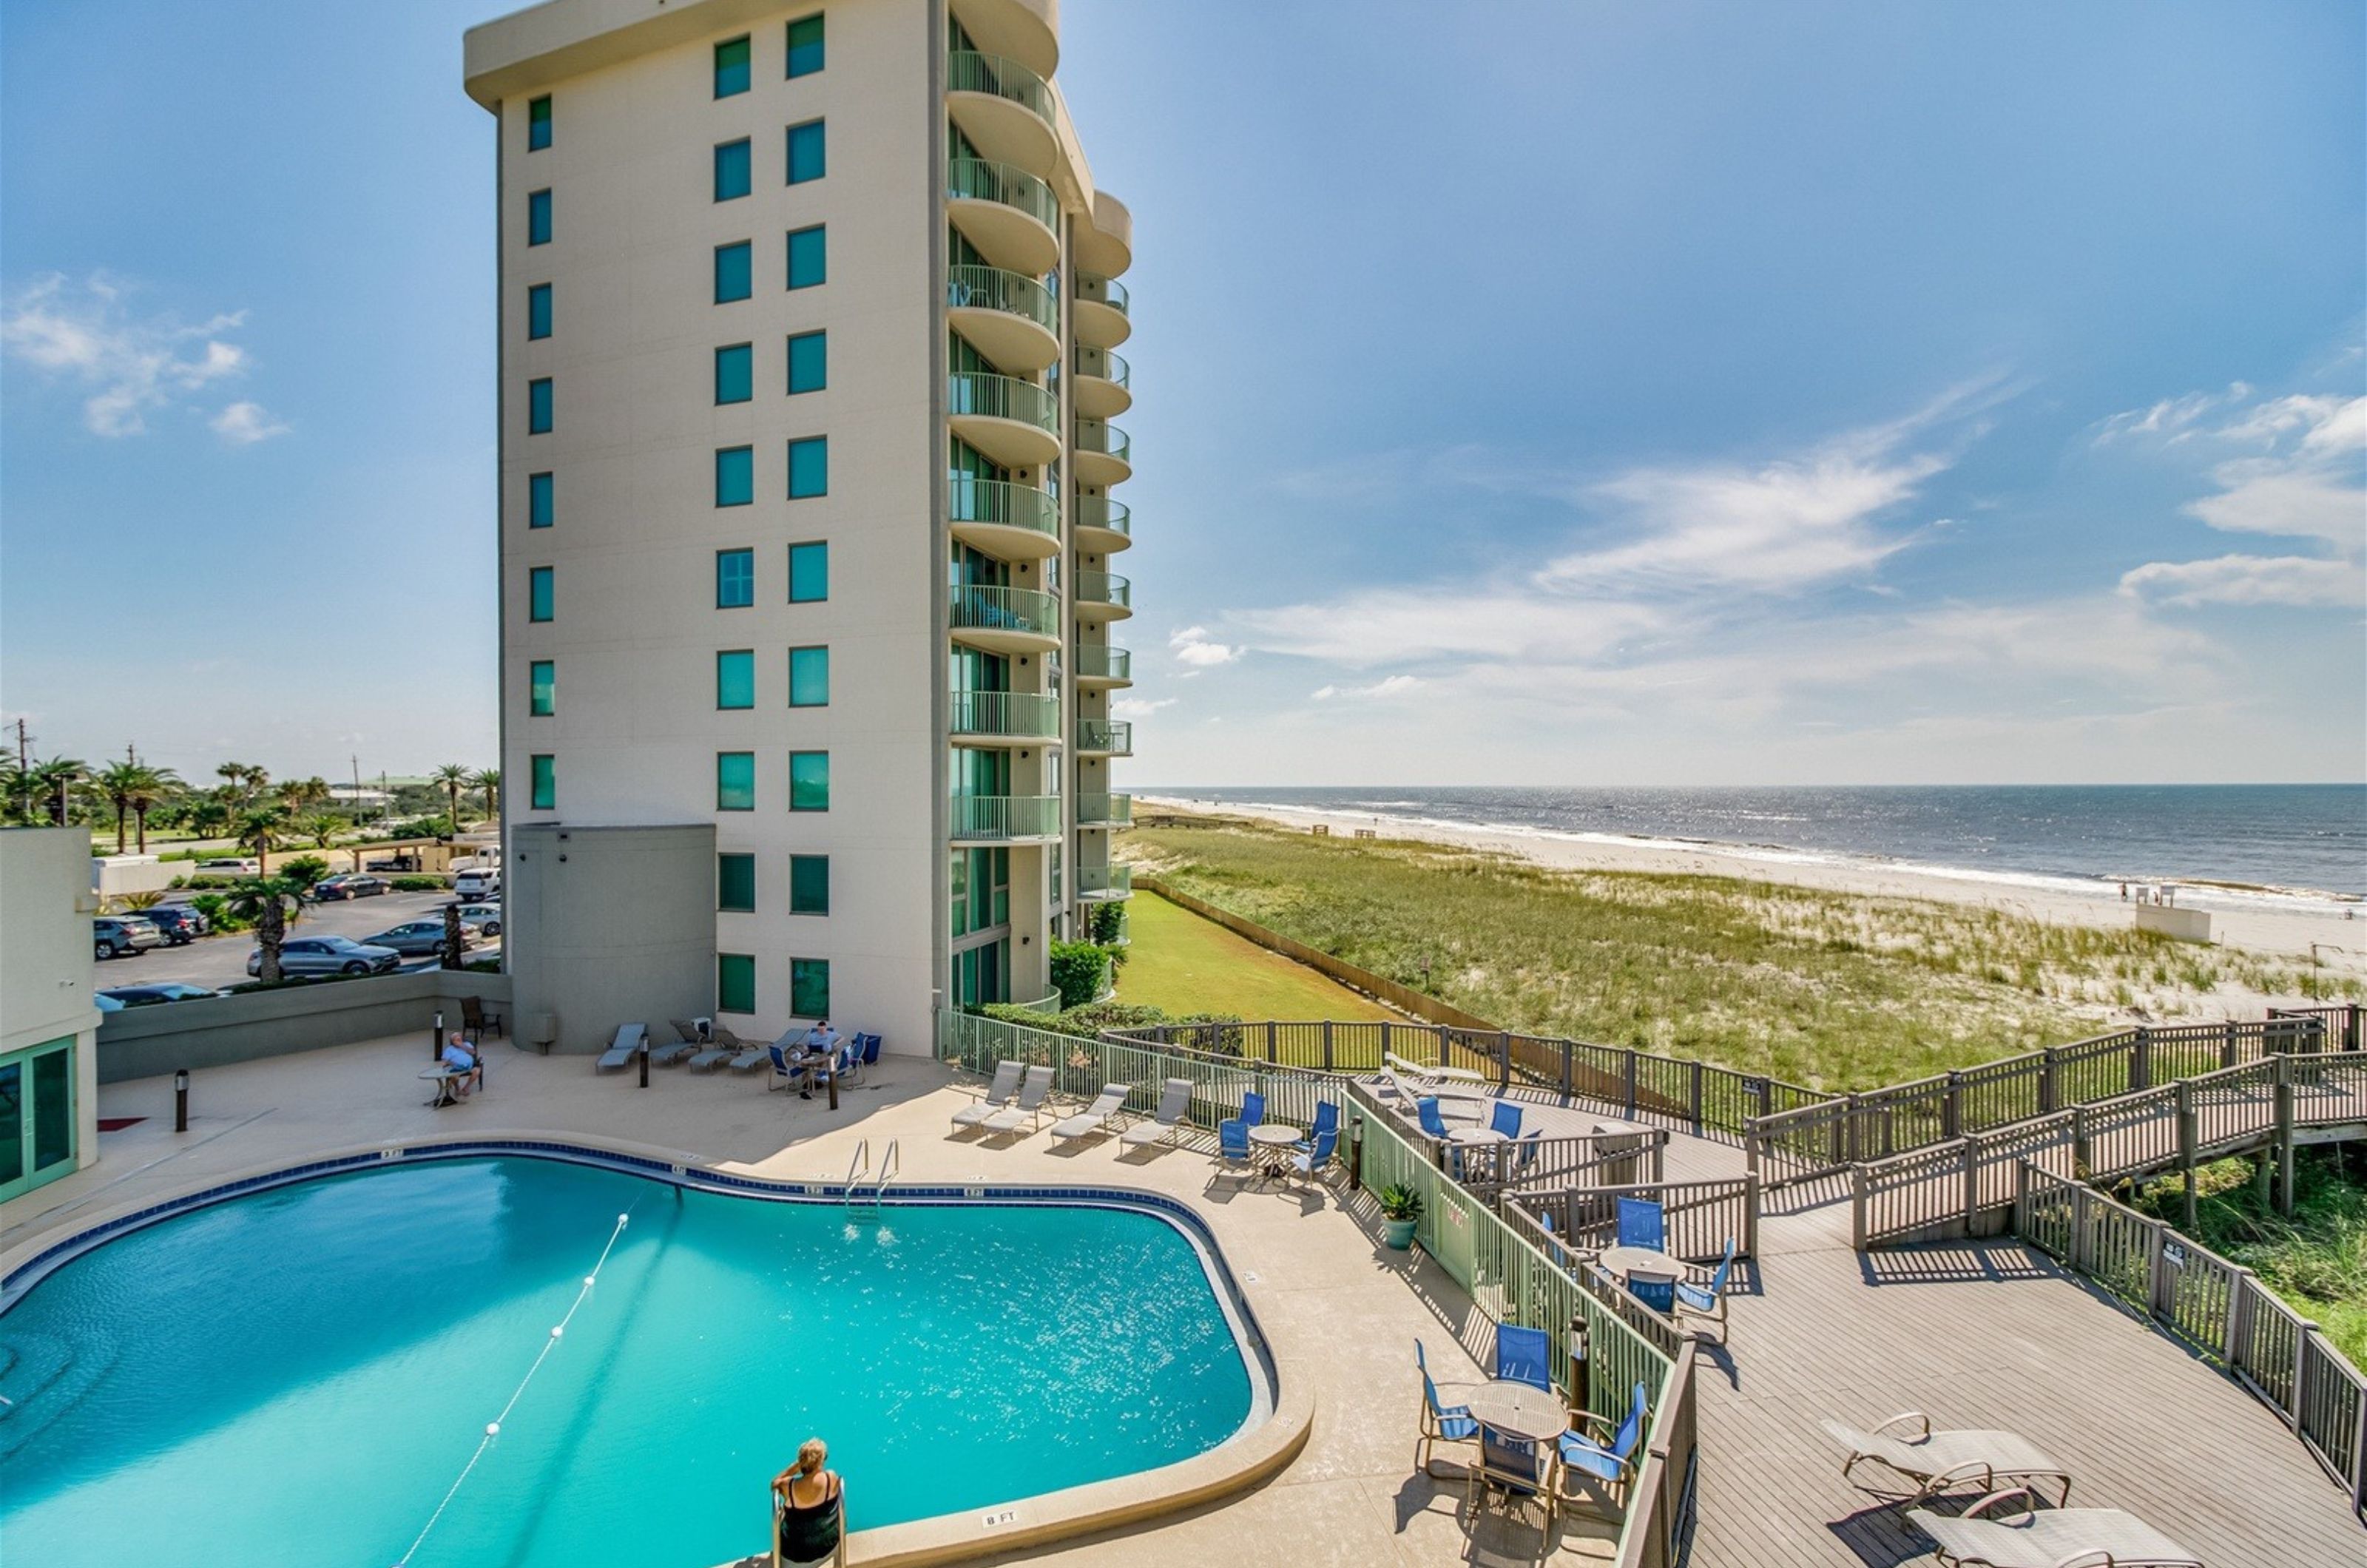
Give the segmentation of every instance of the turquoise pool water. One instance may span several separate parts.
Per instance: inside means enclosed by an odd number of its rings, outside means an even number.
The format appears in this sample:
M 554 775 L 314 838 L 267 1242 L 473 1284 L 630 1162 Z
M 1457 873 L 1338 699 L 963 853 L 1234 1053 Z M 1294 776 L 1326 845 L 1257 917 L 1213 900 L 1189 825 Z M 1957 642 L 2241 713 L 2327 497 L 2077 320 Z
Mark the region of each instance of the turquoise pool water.
M 982 1506 L 1157 1466 L 1203 1452 L 1238 1431 L 1254 1406 L 1250 1371 L 1194 1247 L 1167 1222 L 1138 1211 L 1016 1203 L 898 1207 L 855 1224 L 837 1205 L 754 1201 L 542 1158 L 413 1162 L 279 1188 L 189 1213 L 114 1240 L 51 1272 L 0 1322 L 0 1551 L 8 1562 L 66 1568 L 157 1560 L 268 1564 L 395 1564 L 418 1534 L 572 1301 L 623 1212 L 632 1215 L 595 1289 L 411 1563 L 705 1568 L 761 1548 L 769 1525 L 764 1483 L 810 1434 L 828 1439 L 856 1529 Z

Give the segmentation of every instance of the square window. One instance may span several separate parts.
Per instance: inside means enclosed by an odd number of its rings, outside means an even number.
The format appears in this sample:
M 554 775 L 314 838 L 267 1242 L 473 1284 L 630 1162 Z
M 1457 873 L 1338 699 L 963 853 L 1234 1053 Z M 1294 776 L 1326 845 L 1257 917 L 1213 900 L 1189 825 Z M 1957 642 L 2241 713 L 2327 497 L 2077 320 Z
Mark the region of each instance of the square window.
M 718 858 L 718 908 L 730 911 L 753 912 L 756 907 L 756 874 L 754 855 L 748 853 L 719 853 Z
M 553 394 L 551 378 L 544 378 L 529 381 L 528 434 L 549 434 L 553 429 Z
M 791 1017 L 823 1019 L 831 1016 L 830 965 L 826 959 L 791 958 Z
M 827 437 L 809 437 L 791 441 L 787 444 L 788 475 L 787 495 L 791 499 L 814 498 L 826 495 L 828 489 Z
M 529 620 L 536 623 L 550 622 L 553 618 L 554 592 L 553 569 L 549 567 L 537 567 L 529 570 Z
M 829 753 L 825 751 L 798 751 L 790 753 L 791 795 L 790 807 L 791 811 L 821 811 L 829 809 Z
M 826 332 L 814 332 L 791 336 L 787 340 L 787 391 L 792 394 L 821 390 L 826 387 Z
M 529 474 L 528 489 L 529 513 L 529 528 L 546 528 L 551 526 L 555 516 L 554 475 L 549 472 Z
M 717 753 L 717 810 L 721 811 L 753 811 L 755 805 L 754 757 L 753 752 L 740 751 Z
M 754 601 L 753 548 L 735 548 L 717 551 L 716 587 L 716 604 L 718 608 L 752 606 Z
M 552 98 L 547 95 L 532 98 L 527 105 L 527 146 L 529 152 L 547 148 L 551 144 L 552 128 Z
M 716 348 L 715 353 L 715 400 L 718 405 L 748 401 L 753 398 L 753 346 L 745 344 Z
M 555 662 L 551 660 L 533 660 L 529 668 L 529 715 L 535 716 L 549 716 L 555 713 Z
M 527 199 L 527 242 L 530 246 L 549 243 L 552 235 L 552 193 L 549 188 L 529 193 Z
M 716 705 L 719 710 L 753 708 L 754 705 L 754 653 L 751 650 L 719 651 L 716 657 Z
M 714 253 L 714 300 L 719 303 L 747 299 L 753 293 L 752 245 L 749 241 L 717 246 Z
M 787 233 L 787 287 L 791 289 L 818 286 L 826 281 L 826 256 L 825 226 L 819 225 Z
M 532 754 L 530 758 L 530 809 L 555 810 L 555 773 L 554 757 L 549 754 Z
M 824 62 L 824 19 L 822 15 L 817 14 L 787 23 L 787 77 L 793 78 L 821 71 Z
M 527 335 L 530 340 L 547 339 L 552 334 L 552 285 L 545 283 L 530 286 L 527 294 Z
M 752 504 L 753 499 L 753 448 L 744 446 L 717 450 L 715 457 L 715 475 L 716 506 L 720 507 Z
M 716 145 L 713 153 L 713 201 L 720 202 L 749 196 L 752 188 L 751 141 L 742 139 L 738 141 Z
M 828 597 L 827 544 L 821 542 L 810 542 L 789 546 L 789 587 L 788 599 L 790 603 L 815 603 L 826 601 Z
M 827 647 L 805 647 L 789 649 L 789 705 L 793 707 L 827 705 L 830 699 L 829 650 Z
M 742 37 L 714 45 L 714 97 L 719 98 L 747 92 L 751 85 L 751 39 Z
M 823 121 L 818 119 L 787 128 L 787 183 L 793 185 L 824 177 L 825 168 Z
M 750 954 L 719 953 L 717 959 L 717 977 L 718 1010 L 728 1013 L 753 1014 L 756 1008 L 755 959 Z
M 822 855 L 791 855 L 790 860 L 790 913 L 825 915 L 829 913 L 829 859 Z

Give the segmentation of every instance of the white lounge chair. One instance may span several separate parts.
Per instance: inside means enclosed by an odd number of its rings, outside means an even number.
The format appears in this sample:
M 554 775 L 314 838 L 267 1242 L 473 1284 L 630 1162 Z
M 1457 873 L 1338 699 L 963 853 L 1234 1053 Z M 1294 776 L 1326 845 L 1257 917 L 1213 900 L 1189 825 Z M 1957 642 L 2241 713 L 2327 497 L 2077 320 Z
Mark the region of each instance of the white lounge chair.
M 609 1047 L 595 1062 L 595 1072 L 628 1066 L 646 1043 L 647 1028 L 642 1022 L 619 1025 Z
M 655 1066 L 672 1066 L 679 1064 L 704 1047 L 706 1041 L 696 1022 L 678 1020 L 668 1020 L 678 1038 L 669 1043 L 651 1043 L 651 1060 Z
M 2112 1508 L 2043 1509 L 2028 1488 L 2017 1487 L 1986 1495 L 1959 1516 L 1951 1517 L 1919 1508 L 1908 1511 L 1907 1517 L 1935 1542 L 1939 1561 L 1947 1568 L 2203 1568 L 2202 1558 L 2129 1513 Z M 2022 1516 L 2009 1519 L 1978 1517 L 1993 1507 L 2021 1498 Z
M 1193 1126 L 1187 1114 L 1193 1089 L 1192 1081 L 1184 1078 L 1167 1078 L 1163 1084 L 1160 1102 L 1150 1121 L 1138 1122 L 1126 1129 L 1121 1135 L 1121 1144 L 1127 1147 L 1138 1147 L 1167 1142 L 1180 1136 Z
M 998 1062 L 993 1078 L 981 1100 L 953 1112 L 951 1120 L 955 1129 L 982 1125 L 991 1117 L 1009 1106 L 1021 1085 L 1024 1067 L 1020 1062 L 1005 1060 Z
M 983 1124 L 988 1133 L 997 1134 L 1020 1131 L 1024 1125 L 1030 1133 L 1040 1124 L 1046 1103 L 1053 1087 L 1054 1072 L 1050 1066 L 1030 1066 L 1025 1069 L 1025 1076 L 1015 1103 L 988 1118 Z
M 1977 1483 L 1988 1492 L 2006 1479 L 2030 1482 L 2044 1478 L 2060 1483 L 2057 1506 L 2067 1499 L 2071 1480 L 2063 1466 L 2014 1433 L 1988 1430 L 1933 1430 L 1927 1414 L 1910 1410 L 1888 1419 L 1868 1434 L 1828 1419 L 1822 1427 L 1850 1452 L 1841 1471 L 1846 1480 L 1857 1463 L 1874 1458 L 1918 1486 L 1904 1501 L 1915 1503 L 1958 1486 Z M 1921 1430 L 1912 1438 L 1887 1435 L 1889 1428 L 1917 1423 Z
M 751 1044 L 720 1024 L 711 1025 L 711 1043 L 690 1057 L 685 1065 L 692 1071 L 710 1071 L 735 1057 Z
M 1085 1111 L 1066 1118 L 1056 1123 L 1050 1130 L 1051 1138 L 1056 1142 L 1074 1140 L 1091 1136 L 1102 1131 L 1112 1117 L 1121 1114 L 1126 1101 L 1132 1090 L 1128 1084 L 1106 1084 L 1100 1095 Z

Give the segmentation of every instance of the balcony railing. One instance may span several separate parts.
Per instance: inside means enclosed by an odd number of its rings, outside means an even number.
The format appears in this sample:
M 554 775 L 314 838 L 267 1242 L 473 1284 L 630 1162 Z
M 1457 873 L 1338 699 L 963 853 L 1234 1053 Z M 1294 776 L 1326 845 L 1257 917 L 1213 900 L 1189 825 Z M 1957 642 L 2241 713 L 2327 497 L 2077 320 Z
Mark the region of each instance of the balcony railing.
M 1124 898 L 1131 896 L 1130 867 L 1123 863 L 1103 866 L 1082 866 L 1077 868 L 1075 874 L 1078 897 L 1082 898 Z
M 1057 198 L 1044 181 L 1014 166 L 983 159 L 955 159 L 948 164 L 946 194 L 949 199 L 973 199 L 998 203 L 1020 210 L 1057 232 L 1059 214 Z
M 1123 576 L 1100 570 L 1080 570 L 1074 573 L 1074 596 L 1081 603 L 1103 604 L 1131 609 L 1130 581 Z
M 1130 536 L 1130 510 L 1127 503 L 1105 497 L 1080 496 L 1074 502 L 1076 524 L 1079 527 L 1098 529 Z
M 950 92 L 976 92 L 1004 98 L 1029 109 L 1048 126 L 1054 124 L 1056 113 L 1051 89 L 1038 75 L 1014 62 L 976 51 L 955 51 L 947 56 L 946 90 Z
M 1077 796 L 1076 819 L 1080 826 L 1089 827 L 1127 826 L 1131 821 L 1131 796 L 1124 794 L 1082 794 Z
M 1002 418 L 1032 425 L 1057 436 L 1059 429 L 1057 399 L 1044 388 L 1009 377 L 981 372 L 955 372 L 948 377 L 947 409 L 949 415 Z
M 1060 613 L 1058 599 L 1036 590 L 965 584 L 949 587 L 949 625 L 956 629 L 1014 632 L 1026 635 L 1057 637 L 1060 635 Z
M 1000 840 L 1056 838 L 1060 830 L 1060 801 L 1059 796 L 954 795 L 949 802 L 949 833 L 954 839 Z
M 1076 277 L 1076 298 L 1081 300 L 1101 303 L 1122 314 L 1130 314 L 1128 292 L 1123 284 L 1116 279 L 1081 273 Z
M 1110 350 L 1080 344 L 1075 352 L 1076 370 L 1080 375 L 1103 378 L 1123 387 L 1130 384 L 1130 367 L 1125 358 Z
M 1059 736 L 1059 705 L 1056 696 L 991 691 L 962 690 L 950 693 L 949 728 L 957 736 L 1051 740 Z
M 948 266 L 946 294 L 948 308 L 990 310 L 1024 317 L 1057 335 L 1059 330 L 1058 306 L 1049 289 L 1040 282 L 1007 269 L 976 265 L 959 265 Z
M 958 472 L 948 475 L 948 517 L 951 522 L 1008 526 L 1025 529 L 1057 538 L 1059 533 L 1058 500 L 1054 493 L 1032 487 L 980 479 Z
M 1130 437 L 1122 430 L 1101 420 L 1079 419 L 1074 444 L 1078 451 L 1105 455 L 1120 462 L 1130 462 Z
M 1081 750 L 1116 755 L 1131 755 L 1131 722 L 1094 719 L 1081 719 L 1078 724 L 1076 744 Z
M 1123 681 L 1130 681 L 1130 650 L 1104 644 L 1080 644 L 1074 650 L 1073 671 L 1079 678 Z

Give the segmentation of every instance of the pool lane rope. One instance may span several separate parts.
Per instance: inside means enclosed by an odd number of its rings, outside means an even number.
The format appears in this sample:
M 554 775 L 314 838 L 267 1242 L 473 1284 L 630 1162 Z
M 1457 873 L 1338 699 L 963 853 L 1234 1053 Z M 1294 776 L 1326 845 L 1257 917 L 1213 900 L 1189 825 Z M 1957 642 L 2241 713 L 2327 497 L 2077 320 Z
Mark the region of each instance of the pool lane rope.
M 591 1293 L 598 1276 L 629 1223 L 630 1210 L 617 1216 L 611 1235 L 590 1272 L 583 1277 L 575 1298 L 561 1320 L 549 1332 L 536 1358 L 494 1419 L 487 1425 L 475 1450 L 416 1538 L 392 1568 L 407 1568 L 490 1446 L 500 1434 L 501 1428 L 549 1354 L 558 1346 L 570 1322 Z

